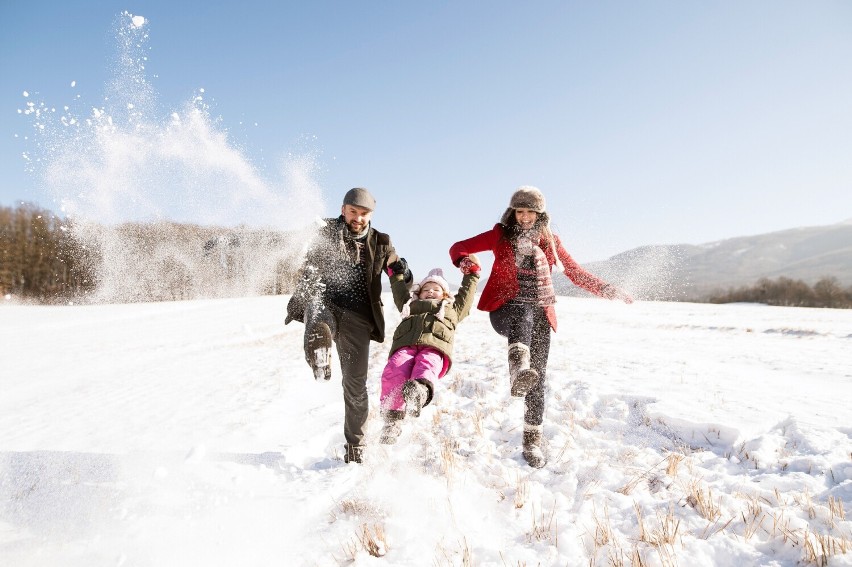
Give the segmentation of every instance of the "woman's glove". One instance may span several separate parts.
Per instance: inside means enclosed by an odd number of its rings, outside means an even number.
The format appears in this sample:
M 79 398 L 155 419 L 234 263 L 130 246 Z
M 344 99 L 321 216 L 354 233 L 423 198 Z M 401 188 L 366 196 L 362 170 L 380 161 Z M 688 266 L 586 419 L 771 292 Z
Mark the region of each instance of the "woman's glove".
M 606 284 L 601 289 L 601 294 L 603 298 L 614 300 L 620 300 L 627 304 L 633 303 L 633 298 L 630 294 L 615 286 L 610 284 Z
M 479 262 L 476 256 L 472 255 L 463 257 L 459 263 L 459 267 L 462 273 L 466 275 L 473 273 L 474 274 L 478 274 L 481 269 Z

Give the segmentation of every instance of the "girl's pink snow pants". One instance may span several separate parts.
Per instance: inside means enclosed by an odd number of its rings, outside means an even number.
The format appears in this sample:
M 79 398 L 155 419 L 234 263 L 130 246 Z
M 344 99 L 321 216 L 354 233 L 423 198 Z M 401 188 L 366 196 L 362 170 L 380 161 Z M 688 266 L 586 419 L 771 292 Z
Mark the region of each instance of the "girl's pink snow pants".
M 392 354 L 385 367 L 381 379 L 381 406 L 383 410 L 402 410 L 405 404 L 402 395 L 402 387 L 407 380 L 421 378 L 426 379 L 433 383 L 446 374 L 449 366 L 449 360 L 437 349 L 425 346 L 407 346 L 399 349 Z

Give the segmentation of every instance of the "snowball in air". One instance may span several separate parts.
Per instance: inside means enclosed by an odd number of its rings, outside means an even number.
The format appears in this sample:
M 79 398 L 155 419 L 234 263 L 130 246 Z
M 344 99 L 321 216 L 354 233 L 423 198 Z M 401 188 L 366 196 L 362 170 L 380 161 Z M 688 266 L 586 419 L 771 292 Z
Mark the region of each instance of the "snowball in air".
M 132 16 L 132 24 L 134 28 L 140 28 L 144 25 L 146 21 L 144 17 L 142 16 Z

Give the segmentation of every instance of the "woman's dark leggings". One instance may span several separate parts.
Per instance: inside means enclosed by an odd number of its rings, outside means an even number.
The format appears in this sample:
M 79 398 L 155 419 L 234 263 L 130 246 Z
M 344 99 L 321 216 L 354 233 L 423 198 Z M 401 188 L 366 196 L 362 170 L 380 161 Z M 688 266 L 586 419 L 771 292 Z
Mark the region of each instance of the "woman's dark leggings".
M 546 368 L 549 354 L 550 340 L 550 326 L 543 307 L 535 304 L 508 303 L 489 314 L 492 326 L 499 334 L 507 338 L 509 345 L 520 342 L 530 347 L 531 355 L 531 367 L 538 372 L 539 380 L 534 387 L 529 390 L 525 397 L 525 423 L 537 426 L 543 423 Z

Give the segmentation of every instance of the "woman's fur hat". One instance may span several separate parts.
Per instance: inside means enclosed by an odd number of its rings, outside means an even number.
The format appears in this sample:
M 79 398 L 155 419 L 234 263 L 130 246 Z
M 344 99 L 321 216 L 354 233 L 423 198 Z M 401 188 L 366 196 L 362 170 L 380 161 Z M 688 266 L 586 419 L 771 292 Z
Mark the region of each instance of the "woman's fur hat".
M 546 205 L 545 198 L 541 191 L 536 187 L 532 186 L 520 186 L 513 194 L 510 200 L 509 208 L 504 213 L 501 218 L 501 223 L 505 225 L 509 224 L 510 220 L 516 209 L 522 208 L 529 209 L 541 215 L 546 212 Z

